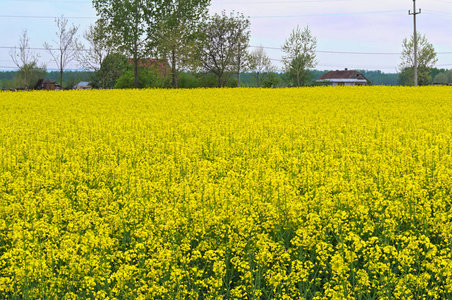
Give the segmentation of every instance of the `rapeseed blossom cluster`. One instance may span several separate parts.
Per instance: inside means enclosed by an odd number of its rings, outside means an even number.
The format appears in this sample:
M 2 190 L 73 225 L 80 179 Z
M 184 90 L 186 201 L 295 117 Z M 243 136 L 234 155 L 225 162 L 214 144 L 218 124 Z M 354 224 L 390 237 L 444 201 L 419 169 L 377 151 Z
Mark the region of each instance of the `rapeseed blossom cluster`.
M 452 299 L 452 152 L 452 95 L 447 87 L 404 88 L 400 87 L 324 87 L 295 89 L 232 89 L 91 91 L 0 93 L 0 299 L 386 299 Z

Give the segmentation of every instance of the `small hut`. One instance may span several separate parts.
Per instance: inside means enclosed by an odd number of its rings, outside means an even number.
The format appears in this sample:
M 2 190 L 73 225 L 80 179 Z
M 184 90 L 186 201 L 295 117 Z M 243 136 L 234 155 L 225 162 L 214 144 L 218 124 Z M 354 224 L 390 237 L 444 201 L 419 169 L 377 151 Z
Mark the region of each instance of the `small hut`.
M 34 88 L 36 90 L 62 90 L 60 85 L 58 85 L 55 81 L 49 80 L 39 79 L 35 85 Z

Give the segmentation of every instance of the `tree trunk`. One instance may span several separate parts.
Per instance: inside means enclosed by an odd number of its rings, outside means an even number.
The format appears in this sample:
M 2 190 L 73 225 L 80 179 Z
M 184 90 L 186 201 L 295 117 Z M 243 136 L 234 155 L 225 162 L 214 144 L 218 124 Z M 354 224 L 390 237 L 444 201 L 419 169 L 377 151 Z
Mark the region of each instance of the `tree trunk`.
M 137 48 L 135 44 L 134 55 L 133 53 L 134 57 L 133 59 L 134 63 L 134 88 L 137 89 L 138 87 L 138 61 Z
M 60 87 L 62 90 L 63 86 L 63 60 L 62 62 L 63 58 L 63 53 L 60 53 Z
M 63 85 L 63 68 L 60 68 L 60 86 L 62 89 Z
M 237 57 L 238 61 L 237 72 L 238 83 L 238 87 L 240 87 L 240 70 L 241 62 L 240 58 L 241 60 L 240 51 L 240 42 L 239 44 L 238 53 Z
M 222 77 L 221 75 L 218 75 L 218 88 L 221 88 L 222 86 L 222 79 L 221 81 Z
M 176 65 L 176 55 L 174 47 L 171 52 L 172 58 L 171 56 L 172 63 L 171 61 L 172 75 L 172 87 L 173 89 L 177 89 L 178 87 Z

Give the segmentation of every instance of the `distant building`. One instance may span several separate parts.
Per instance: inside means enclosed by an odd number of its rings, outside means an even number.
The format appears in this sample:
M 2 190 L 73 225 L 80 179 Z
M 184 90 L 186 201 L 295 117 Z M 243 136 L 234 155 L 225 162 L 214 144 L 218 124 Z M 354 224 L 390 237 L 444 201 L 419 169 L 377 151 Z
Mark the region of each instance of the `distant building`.
M 39 79 L 35 85 L 34 88 L 34 90 L 62 90 L 61 86 L 59 85 L 54 81 L 49 80 Z
M 167 60 L 163 59 L 140 59 L 138 62 L 138 66 L 141 67 L 145 67 L 149 69 L 153 69 L 157 71 L 158 75 L 162 76 L 160 77 L 165 77 L 169 75 L 171 71 L 170 67 Z M 128 59 L 129 64 L 133 66 L 134 62 L 133 59 Z
M 79 82 L 76 86 L 75 84 L 74 89 L 79 90 L 88 90 L 93 88 L 89 85 L 90 83 L 91 82 L 81 81 L 83 82 Z
M 370 81 L 361 73 L 357 71 L 353 70 L 348 70 L 346 67 L 345 70 L 339 71 L 340 70 L 332 71 L 328 72 L 322 75 L 316 82 L 323 83 L 330 83 L 334 86 L 353 86 L 357 85 L 361 86 L 370 84 Z

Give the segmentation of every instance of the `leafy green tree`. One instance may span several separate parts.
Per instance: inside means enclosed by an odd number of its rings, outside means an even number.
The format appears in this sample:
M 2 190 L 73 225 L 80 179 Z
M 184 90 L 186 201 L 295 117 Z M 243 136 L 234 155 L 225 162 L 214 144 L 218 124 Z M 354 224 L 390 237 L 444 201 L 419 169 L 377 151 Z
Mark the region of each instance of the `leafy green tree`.
M 114 88 L 118 79 L 127 71 L 130 65 L 126 56 L 120 53 L 113 52 L 108 55 L 103 61 L 100 69 L 91 79 L 91 83 L 93 87 L 95 87 Z
M 138 88 L 150 88 L 155 81 L 158 75 L 154 70 L 141 67 L 140 66 L 140 70 L 138 80 Z M 121 89 L 128 88 L 134 88 L 135 81 L 134 77 L 134 73 L 132 70 L 128 70 L 119 77 L 115 84 L 115 88 Z
M 242 45 L 247 44 L 247 39 L 249 36 L 246 29 L 249 27 L 249 20 L 245 18 L 242 14 L 235 14 L 233 11 L 229 17 L 223 10 L 221 15 L 216 14 L 209 18 L 205 24 L 201 27 L 202 33 L 199 43 L 200 47 L 199 56 L 202 68 L 207 72 L 213 73 L 217 78 L 217 86 L 222 88 L 227 82 L 227 75 L 236 70 L 240 71 L 240 62 L 237 61 L 238 55 L 242 55 L 241 51 Z
M 419 33 L 417 35 L 417 50 L 418 72 L 418 85 L 426 85 L 430 84 L 432 80 L 431 73 L 431 69 L 436 63 L 438 61 L 436 52 L 432 44 L 428 42 L 426 36 Z M 401 62 L 399 66 L 400 71 L 399 84 L 406 85 L 414 85 L 414 37 L 412 34 L 410 38 L 411 39 L 405 38 L 402 43 L 402 47 Z
M 400 71 L 398 79 L 398 83 L 399 85 L 408 86 L 414 86 L 414 67 L 406 67 Z M 417 70 L 418 74 L 418 85 L 421 86 L 429 85 L 432 82 L 431 69 L 423 66 L 418 66 Z
M 316 58 L 317 39 L 312 34 L 308 26 L 302 31 L 298 25 L 291 33 L 289 37 L 281 48 L 285 54 L 283 57 L 283 61 L 286 71 L 294 81 L 296 86 L 307 85 L 312 78 L 309 68 L 314 68 L 317 63 Z
M 117 50 L 131 56 L 132 57 L 134 74 L 134 87 L 138 89 L 138 77 L 140 61 L 146 57 L 150 39 L 147 33 L 154 27 L 157 13 L 156 7 L 158 6 L 157 1 L 147 0 L 93 0 L 93 4 L 99 16 L 107 22 L 107 30 L 115 44 Z
M 262 87 L 267 88 L 275 88 L 280 86 L 281 81 L 281 77 L 275 72 L 270 72 L 265 78 L 262 82 Z
M 197 65 L 195 58 L 196 44 L 198 38 L 200 25 L 207 19 L 208 7 L 210 4 L 210 0 L 163 0 L 157 9 L 159 13 L 156 28 L 148 28 L 149 32 L 149 36 L 153 36 L 151 45 L 153 45 L 159 58 L 163 58 L 167 60 L 171 70 L 172 88 L 178 88 L 178 77 L 181 72 L 191 69 Z
M 452 83 L 452 70 L 450 70 L 445 73 L 447 77 L 447 83 Z
M 440 73 L 436 75 L 433 80 L 433 83 L 439 84 L 443 84 L 448 83 L 448 76 L 444 73 Z

